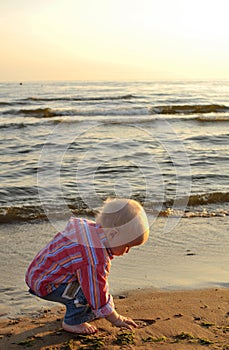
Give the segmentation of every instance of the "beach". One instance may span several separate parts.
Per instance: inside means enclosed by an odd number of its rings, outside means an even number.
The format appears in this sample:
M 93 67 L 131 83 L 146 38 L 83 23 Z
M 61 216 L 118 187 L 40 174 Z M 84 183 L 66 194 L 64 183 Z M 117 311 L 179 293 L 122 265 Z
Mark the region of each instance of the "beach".
M 214 349 L 229 349 L 229 289 L 212 289 L 185 291 L 161 291 L 149 289 L 134 291 L 115 297 L 115 305 L 119 313 L 133 318 L 139 326 L 131 331 L 114 327 L 104 319 L 97 320 L 93 322 L 98 329 L 97 334 L 90 336 L 80 336 L 71 334 L 64 331 L 61 326 L 61 321 L 64 311 L 62 307 L 52 308 L 45 308 L 41 311 L 35 313 L 29 317 L 21 317 L 7 318 L 0 321 L 1 329 L 0 349 L 5 350 L 24 349 L 30 346 L 33 350 L 70 349 L 147 349 L 185 350 Z
M 228 218 L 226 217 L 186 218 L 181 219 L 175 224 L 174 219 L 159 218 L 152 224 L 149 241 L 144 245 L 131 250 L 126 256 L 113 258 L 109 279 L 110 288 L 115 300 L 115 305 L 118 312 L 135 320 L 139 327 L 132 332 L 116 328 L 104 319 L 94 321 L 98 329 L 98 334 L 91 336 L 79 336 L 68 333 L 62 329 L 61 324 L 65 309 L 59 304 L 44 301 L 29 294 L 24 281 L 24 273 L 33 256 L 54 234 L 57 229 L 48 222 L 1 225 L 2 238 L 9 237 L 1 247 L 1 284 L 5 286 L 1 294 L 1 312 L 0 325 L 1 331 L 0 350 L 26 349 L 29 345 L 33 350 L 94 349 L 172 349 L 177 350 L 196 349 L 229 349 L 229 300 L 228 267 Z M 165 225 L 173 227 L 169 232 L 164 232 Z M 58 222 L 57 226 L 64 225 L 64 222 Z
M 228 94 L 228 82 L 209 81 L 113 82 L 49 82 L 1 83 L 0 110 L 0 127 L 1 131 L 0 150 L 0 173 L 1 177 L 0 200 L 0 315 L 1 329 L 0 350 L 22 349 L 30 345 L 34 349 L 99 349 L 99 344 L 105 349 L 135 348 L 150 349 L 228 349 L 229 275 L 229 222 L 229 182 L 228 125 L 229 117 Z M 33 257 L 56 233 L 65 227 L 70 216 L 86 217 L 92 219 L 103 202 L 109 196 L 132 198 L 140 202 L 145 208 L 150 224 L 150 237 L 146 244 L 133 249 L 123 257 L 113 259 L 109 278 L 110 292 L 114 297 L 118 311 L 135 319 L 140 327 L 131 334 L 124 334 L 104 320 L 95 321 L 100 333 L 88 339 L 73 336 L 60 329 L 63 310 L 60 306 L 39 299 L 29 294 L 24 278 L 26 270 Z
M 149 240 L 144 245 L 131 249 L 129 253 L 121 257 L 114 257 L 109 277 L 110 292 L 114 295 L 139 288 L 155 288 L 161 290 L 180 290 L 229 287 L 229 255 L 228 217 L 195 218 L 157 218 L 154 222 L 152 217 L 147 215 L 151 223 Z M 0 256 L 1 266 L 0 283 L 1 287 L 0 306 L 0 313 L 1 317 L 7 316 L 26 315 L 38 309 L 42 306 L 53 306 L 53 304 L 31 296 L 25 283 L 24 278 L 26 270 L 35 255 L 55 234 L 59 228 L 66 226 L 66 221 L 56 221 L 54 226 L 48 221 L 41 222 L 1 225 L 1 233 Z M 165 233 L 165 228 L 171 230 Z

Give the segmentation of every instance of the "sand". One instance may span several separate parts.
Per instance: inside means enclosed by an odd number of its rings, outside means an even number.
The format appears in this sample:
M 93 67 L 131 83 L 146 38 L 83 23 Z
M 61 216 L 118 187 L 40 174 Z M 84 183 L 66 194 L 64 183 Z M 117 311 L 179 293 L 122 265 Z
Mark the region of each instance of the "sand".
M 26 349 L 30 346 L 34 350 L 50 350 L 101 349 L 162 349 L 166 350 L 217 349 L 229 350 L 229 289 L 215 289 L 180 291 L 161 291 L 150 289 L 133 291 L 115 298 L 115 303 L 117 311 L 122 314 L 131 317 L 138 323 L 139 327 L 132 332 L 114 327 L 104 319 L 97 320 L 93 322 L 98 327 L 98 334 L 91 336 L 78 336 L 64 331 L 61 326 L 61 322 L 64 312 L 63 307 L 58 304 L 53 308 L 40 311 L 26 317 L 18 317 L 1 319 L 0 324 L 1 329 L 0 350 Z

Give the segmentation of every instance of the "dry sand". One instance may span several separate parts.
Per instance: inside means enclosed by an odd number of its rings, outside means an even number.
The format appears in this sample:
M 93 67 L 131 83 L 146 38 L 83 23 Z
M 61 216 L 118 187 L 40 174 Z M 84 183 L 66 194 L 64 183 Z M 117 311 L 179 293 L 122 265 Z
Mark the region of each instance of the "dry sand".
M 64 311 L 61 305 L 52 309 L 46 309 L 29 317 L 9 318 L 0 321 L 1 330 L 0 349 L 4 350 L 25 349 L 30 348 L 36 350 L 53 350 L 100 349 L 153 349 L 176 350 L 221 349 L 225 350 L 229 349 L 229 289 L 208 289 L 204 290 L 184 291 L 167 291 L 141 290 L 130 292 L 124 296 L 120 296 L 115 299 L 116 308 L 119 313 L 130 316 L 139 324 L 139 328 L 135 329 L 131 332 L 114 327 L 103 318 L 94 322 L 99 330 L 97 334 L 92 336 L 78 336 L 65 332 L 61 327 L 61 322 Z

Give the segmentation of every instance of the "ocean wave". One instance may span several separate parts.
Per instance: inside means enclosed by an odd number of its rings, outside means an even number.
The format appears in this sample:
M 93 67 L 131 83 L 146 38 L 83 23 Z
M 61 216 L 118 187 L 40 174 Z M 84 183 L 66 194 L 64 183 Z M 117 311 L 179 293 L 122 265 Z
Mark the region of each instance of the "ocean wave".
M 43 109 L 45 110 L 40 109 L 36 111 L 32 111 L 32 113 L 27 112 L 23 117 L 31 117 L 35 120 L 30 119 L 30 121 L 26 120 L 18 119 L 18 121 L 6 122 L 0 123 L 0 129 L 20 129 L 32 126 L 32 127 L 36 127 L 40 125 L 40 123 L 50 126 L 55 125 L 60 123 L 64 124 L 89 123 L 93 122 L 92 116 L 95 117 L 99 117 L 96 120 L 100 123 L 106 125 L 119 125 L 132 124 L 136 125 L 143 124 L 147 124 L 147 127 L 152 123 L 156 122 L 158 120 L 162 120 L 160 116 L 151 115 L 147 114 L 147 110 L 142 111 L 136 110 L 133 112 L 129 110 L 123 111 L 123 114 L 119 111 L 111 113 L 107 113 L 87 112 L 83 113 L 70 111 L 66 112 L 62 111 L 58 112 L 58 111 Z M 168 121 L 175 122 L 179 121 L 184 122 L 190 121 L 205 122 L 229 122 L 229 116 L 219 117 L 195 117 L 191 116 L 187 118 L 188 117 L 176 117 L 175 115 Z M 13 113 L 19 113 L 18 111 Z
M 200 113 L 198 114 L 213 113 L 224 113 L 229 111 L 229 107 L 224 105 L 213 104 L 209 104 L 207 105 L 175 105 L 155 106 L 150 108 L 150 113 L 153 114 L 193 114 Z
M 12 104 L 10 102 L 2 101 L 0 101 L 0 106 L 9 106 Z
M 50 212 L 49 217 L 39 208 L 22 208 L 15 207 L 11 208 L 0 208 L 0 224 L 22 223 L 25 222 L 33 222 L 46 221 L 50 219 L 54 220 L 62 220 L 66 219 L 70 217 L 70 212 L 64 213 L 60 210 L 61 211 Z M 224 209 L 211 210 L 209 211 L 205 209 L 199 210 L 200 211 L 187 210 L 184 212 L 183 210 L 167 208 L 159 212 L 155 210 L 149 210 L 148 211 L 146 207 L 146 212 L 157 217 L 181 217 L 185 218 L 200 217 L 220 217 L 229 216 L 229 211 Z M 96 210 L 84 208 L 85 209 L 79 209 L 71 210 L 71 216 L 88 216 L 95 217 Z
M 229 193 L 227 192 L 215 192 L 211 193 L 207 193 L 191 195 L 190 196 L 188 200 L 188 204 L 186 204 L 190 207 L 193 207 L 201 205 L 206 205 L 220 203 L 225 203 L 229 202 Z M 173 206 L 174 202 L 173 200 L 169 200 L 166 202 L 166 206 L 170 206 L 169 207 Z M 176 200 L 176 204 L 179 205 L 179 202 L 183 203 L 183 199 L 181 197 L 180 201 L 179 199 Z
M 21 105 L 25 105 L 28 103 L 26 103 L 22 100 L 15 100 L 13 101 L 0 101 L 0 107 L 13 106 Z
M 2 112 L 3 115 L 20 115 L 32 117 L 41 118 L 50 118 L 55 116 L 58 114 L 53 109 L 47 107 L 47 108 L 26 109 L 13 109 Z
M 18 123 L 10 123 L 0 124 L 0 129 L 10 129 L 8 128 L 15 129 L 20 129 L 25 128 L 29 125 L 21 122 Z
M 53 98 L 53 97 L 48 98 L 38 97 L 29 97 L 23 100 L 24 101 L 35 101 L 39 102 L 62 101 L 93 101 L 120 100 L 127 100 L 137 98 L 137 97 L 131 94 L 128 94 L 124 95 L 111 96 L 85 97 L 57 97 Z
M 17 112 L 20 114 L 24 114 L 24 116 L 30 116 L 38 118 L 50 118 L 54 117 L 58 115 L 56 111 L 50 108 L 38 108 L 36 109 L 22 109 Z
M 48 218 L 42 207 L 38 206 L 14 206 L 10 207 L 0 207 L 0 224 L 26 222 L 48 220 Z M 94 216 L 96 212 L 95 210 L 83 207 L 82 208 L 78 208 L 71 206 L 69 206 L 72 215 L 75 215 L 79 216 L 84 215 Z M 69 216 L 69 212 L 65 213 L 62 208 L 55 207 L 57 208 L 50 210 L 49 215 L 53 219 L 61 220 Z
M 156 216 L 163 217 L 199 217 L 229 216 L 229 211 L 223 208 L 212 209 L 208 210 L 208 204 L 220 204 L 229 202 L 229 193 L 215 192 L 216 193 L 197 194 L 189 196 L 187 207 L 184 212 L 183 209 L 179 209 L 179 204 L 181 205 L 180 208 L 182 208 L 184 202 L 184 198 L 180 198 L 174 202 L 174 200 L 168 200 L 162 204 L 160 203 L 144 203 L 144 198 L 139 195 L 135 199 L 142 203 L 145 207 L 146 211 Z M 5 206 L 0 207 L 0 223 L 27 222 L 33 221 L 48 220 L 48 218 L 42 206 L 25 205 L 27 206 L 13 206 L 9 207 Z M 67 218 L 69 215 L 84 216 L 86 215 L 93 216 L 97 213 L 97 208 L 89 208 L 81 200 L 75 204 L 69 203 L 68 207 L 70 211 L 64 212 L 62 207 L 58 208 L 58 204 L 52 208 L 49 208 L 49 217 L 58 220 Z M 159 211 L 156 210 L 159 204 L 163 208 Z M 194 206 L 199 208 L 194 210 Z
M 195 118 L 197 121 L 204 122 L 228 122 L 229 120 L 229 115 L 222 116 L 216 115 L 218 116 L 199 116 Z
M 147 108 L 141 107 L 134 107 L 124 108 L 124 107 L 113 109 L 98 108 L 90 109 L 67 109 L 69 110 L 63 109 L 53 109 L 48 107 L 46 108 L 26 109 L 22 109 L 8 110 L 3 112 L 2 114 L 15 115 L 22 115 L 25 117 L 46 118 L 50 118 L 60 116 L 114 116 L 125 115 L 129 116 L 140 115 L 148 115 L 149 113 Z
M 143 117 L 148 116 L 149 118 L 146 122 L 163 118 L 167 115 L 170 120 L 179 120 L 183 121 L 190 120 L 194 120 L 202 122 L 222 122 L 229 121 L 229 113 L 225 114 L 226 111 L 229 111 L 229 107 L 218 105 L 205 105 L 207 106 L 195 105 L 191 106 L 187 105 L 178 105 L 170 106 L 156 107 L 151 108 L 138 106 L 119 106 L 108 108 L 110 107 L 101 107 L 89 108 L 87 105 L 82 108 L 55 108 L 46 107 L 32 108 L 23 108 L 7 109 L 2 112 L 3 115 L 10 115 L 27 117 L 42 118 L 65 117 L 73 117 L 77 116 L 82 117 L 106 117 L 126 116 L 130 117 L 139 116 Z M 212 114 L 213 111 L 218 114 Z M 204 113 L 208 115 L 199 115 Z
M 195 195 L 191 195 L 189 198 L 188 205 L 191 206 L 203 205 L 207 204 L 224 203 L 229 202 L 229 193 L 217 192 L 215 192 L 213 193 L 199 194 Z

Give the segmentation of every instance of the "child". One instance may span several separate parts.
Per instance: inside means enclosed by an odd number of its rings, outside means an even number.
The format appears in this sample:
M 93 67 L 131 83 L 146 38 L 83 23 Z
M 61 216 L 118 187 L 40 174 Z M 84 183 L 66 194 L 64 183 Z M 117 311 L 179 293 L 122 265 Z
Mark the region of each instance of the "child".
M 30 289 L 30 292 L 46 300 L 60 302 L 66 306 L 66 313 L 62 325 L 64 330 L 75 333 L 91 334 L 97 331 L 96 327 L 87 322 L 94 319 L 104 317 L 114 325 L 131 329 L 138 326 L 132 319 L 119 315 L 115 310 L 113 299 L 109 293 L 108 276 L 113 256 L 119 256 L 129 252 L 130 248 L 143 244 L 149 237 L 149 227 L 145 211 L 138 202 L 128 199 L 107 199 L 95 222 L 85 219 L 72 217 L 63 231 L 58 233 L 34 258 L 26 273 L 26 282 Z

